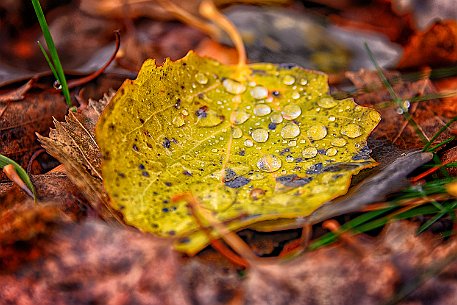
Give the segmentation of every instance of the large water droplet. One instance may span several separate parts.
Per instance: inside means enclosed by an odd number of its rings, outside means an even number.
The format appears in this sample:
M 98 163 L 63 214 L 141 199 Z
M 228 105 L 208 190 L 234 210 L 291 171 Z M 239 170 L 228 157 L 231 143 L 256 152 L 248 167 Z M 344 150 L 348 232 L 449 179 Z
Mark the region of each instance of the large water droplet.
M 239 94 L 243 93 L 246 89 L 246 86 L 243 84 L 233 80 L 229 79 L 225 79 L 222 83 L 227 92 L 231 93 L 232 94 Z
M 316 147 L 308 147 L 304 149 L 302 153 L 303 157 L 309 159 L 307 158 L 312 158 L 316 156 L 318 152 Z
M 285 75 L 283 79 L 283 83 L 286 85 L 293 85 L 295 82 L 295 77 L 291 75 Z
M 232 134 L 233 138 L 237 139 L 242 137 L 243 132 L 242 131 L 239 127 L 234 127 L 232 130 Z
M 300 97 L 300 93 L 295 91 L 296 92 L 293 92 L 291 97 L 293 98 L 291 99 L 299 99 Z
M 272 113 L 270 117 L 271 122 L 277 124 L 281 123 L 283 120 L 283 118 L 281 114 L 276 112 L 274 113 Z
M 175 127 L 180 127 L 184 125 L 185 125 L 185 121 L 184 120 L 181 116 L 177 116 L 173 118 L 172 123 Z
M 326 155 L 332 157 L 330 156 L 335 156 L 337 154 L 338 150 L 334 148 L 329 148 L 328 150 L 327 148 Z
M 301 109 L 299 105 L 294 104 L 290 104 L 288 105 L 287 105 L 283 108 L 282 113 L 283 118 L 287 120 L 291 120 L 295 119 L 300 116 L 301 112 Z
M 337 101 L 330 97 L 328 97 L 320 99 L 317 103 L 320 107 L 329 109 L 335 107 L 337 105 Z
M 282 128 L 281 132 L 281 136 L 285 139 L 291 139 L 297 137 L 300 133 L 300 129 L 296 124 L 292 123 L 288 123 Z
M 327 133 L 327 129 L 324 125 L 320 124 L 318 124 L 311 126 L 307 131 L 307 133 L 308 137 L 312 140 L 320 140 L 326 137 Z
M 248 120 L 250 116 L 248 113 L 243 110 L 236 110 L 232 112 L 230 118 L 230 122 L 237 125 L 242 124 Z
M 208 79 L 205 74 L 204 74 L 200 72 L 199 71 L 196 75 L 195 73 L 195 79 L 199 84 L 203 84 L 203 85 L 208 83 Z
M 267 130 L 260 128 L 252 131 L 251 135 L 254 141 L 262 143 L 267 141 L 269 136 L 269 134 Z
M 338 147 L 342 147 L 346 145 L 347 143 L 347 141 L 343 138 L 336 138 L 331 141 L 331 143 L 332 145 Z
M 267 97 L 268 95 L 268 91 L 265 87 L 261 86 L 256 86 L 250 90 L 251 96 L 256 99 L 263 99 Z
M 260 170 L 271 173 L 276 171 L 280 169 L 282 165 L 282 163 L 280 159 L 274 155 L 265 155 L 257 162 L 257 166 Z
M 359 125 L 355 124 L 349 124 L 342 127 L 341 132 L 342 135 L 345 135 L 350 138 L 356 138 L 362 135 L 362 129 Z
M 254 108 L 254 110 L 253 111 L 256 116 L 263 116 L 267 115 L 271 113 L 271 109 L 268 105 L 264 104 L 257 104 Z
M 301 79 L 300 82 L 301 86 L 302 84 L 303 86 L 308 84 L 308 80 L 306 79 Z

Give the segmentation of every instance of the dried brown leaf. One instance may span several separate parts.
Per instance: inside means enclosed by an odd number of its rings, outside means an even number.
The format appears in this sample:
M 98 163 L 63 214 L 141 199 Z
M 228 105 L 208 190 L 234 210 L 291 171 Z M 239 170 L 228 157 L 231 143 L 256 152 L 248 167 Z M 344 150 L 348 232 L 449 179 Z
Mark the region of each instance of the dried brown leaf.
M 49 138 L 37 135 L 39 140 L 47 151 L 65 166 L 68 176 L 73 183 L 78 187 L 102 218 L 106 220 L 114 220 L 117 216 L 110 208 L 108 202 L 108 198 L 103 188 L 101 172 L 101 157 L 99 148 L 95 140 L 94 129 L 99 116 L 102 111 L 115 92 L 111 92 L 102 99 L 98 101 L 90 100 L 88 106 L 79 110 L 75 113 L 70 111 L 65 118 L 65 122 L 54 121 L 56 128 L 51 130 L 49 134 Z

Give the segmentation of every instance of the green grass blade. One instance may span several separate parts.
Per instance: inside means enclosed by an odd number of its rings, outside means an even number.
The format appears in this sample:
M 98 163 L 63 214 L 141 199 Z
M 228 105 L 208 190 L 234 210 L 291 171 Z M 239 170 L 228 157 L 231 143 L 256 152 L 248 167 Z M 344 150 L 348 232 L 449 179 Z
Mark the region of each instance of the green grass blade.
M 428 151 L 429 148 L 432 144 L 435 139 L 439 137 L 439 135 L 445 131 L 451 124 L 457 121 L 457 116 L 456 116 L 453 118 L 436 133 L 424 147 L 422 151 Z
M 0 168 L 2 168 L 9 164 L 13 165 L 16 171 L 19 176 L 29 189 L 32 192 L 35 203 L 37 199 L 36 195 L 36 191 L 32 183 L 30 178 L 25 170 L 17 163 L 13 160 L 1 154 L 0 155 Z
M 62 86 L 62 90 L 67 104 L 70 108 L 72 106 L 71 99 L 68 86 L 66 80 L 65 76 L 57 51 L 47 24 L 45 17 L 40 4 L 39 0 L 31 0 L 41 28 L 49 51 L 51 56 L 52 61 L 58 78 L 57 79 Z
M 46 51 L 39 41 L 37 41 L 37 43 L 40 49 L 48 64 L 54 76 L 58 81 L 59 77 L 60 76 L 58 76 L 54 66 L 48 55 Z

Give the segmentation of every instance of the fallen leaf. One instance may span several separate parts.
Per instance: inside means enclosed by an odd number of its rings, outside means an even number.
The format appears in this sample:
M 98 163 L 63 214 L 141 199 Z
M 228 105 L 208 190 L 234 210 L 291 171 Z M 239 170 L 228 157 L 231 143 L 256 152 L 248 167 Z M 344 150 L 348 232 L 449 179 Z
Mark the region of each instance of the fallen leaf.
M 454 20 L 447 20 L 443 21 L 438 21 L 422 32 L 418 32 L 413 35 L 408 43 L 405 47 L 402 57 L 397 65 L 397 69 L 407 69 L 425 67 L 447 67 L 457 62 L 457 22 Z
M 61 217 L 56 206 L 47 204 L 38 206 L 28 205 L 10 212 L 16 216 L 1 219 L 0 224 L 0 303 L 15 304 L 154 304 L 186 305 L 190 303 L 179 281 L 179 267 L 176 255 L 172 250 L 170 242 L 137 232 L 111 227 L 99 222 L 87 221 L 79 224 L 73 223 Z
M 42 92 L 40 93 L 25 93 L 25 99 L 7 102 L 0 102 L 0 143 L 5 143 L 0 146 L 0 154 L 4 155 L 14 160 L 23 167 L 26 168 L 30 158 L 34 152 L 40 148 L 40 144 L 36 141 L 35 132 L 46 134 L 51 126 L 53 116 L 58 120 L 62 119 L 67 110 L 66 105 L 60 93 Z M 7 179 L 0 173 L 0 181 Z
M 89 105 L 85 108 L 80 109 L 75 113 L 70 111 L 65 118 L 65 122 L 54 121 L 56 129 L 50 131 L 49 138 L 36 134 L 39 140 L 47 151 L 64 165 L 70 179 L 83 193 L 87 199 L 102 218 L 112 221 L 117 217 L 114 211 L 110 209 L 107 196 L 103 188 L 101 172 L 101 157 L 99 148 L 95 140 L 94 129 L 97 121 L 101 112 L 114 93 L 112 91 L 99 101 L 90 100 Z
M 350 99 L 336 101 L 328 95 L 327 79 L 325 75 L 296 67 L 267 64 L 255 64 L 241 68 L 234 66 L 224 66 L 212 60 L 201 58 L 191 52 L 184 59 L 174 62 L 167 61 L 162 67 L 156 67 L 153 60 L 146 61 L 136 81 L 126 81 L 107 107 L 98 121 L 96 134 L 104 160 L 102 168 L 105 189 L 109 193 L 112 206 L 122 212 L 127 223 L 162 236 L 181 237 L 178 249 L 194 254 L 209 242 L 202 232 L 189 239 L 189 234 L 199 229 L 184 201 L 172 202 L 173 196 L 189 191 L 195 194 L 204 207 L 216 213 L 221 222 L 243 217 L 230 225 L 230 229 L 239 229 L 255 222 L 269 219 L 302 217 L 308 215 L 321 204 L 346 192 L 351 176 L 376 163 L 367 155 L 363 153 L 367 136 L 380 120 L 379 114 L 373 110 L 358 106 Z

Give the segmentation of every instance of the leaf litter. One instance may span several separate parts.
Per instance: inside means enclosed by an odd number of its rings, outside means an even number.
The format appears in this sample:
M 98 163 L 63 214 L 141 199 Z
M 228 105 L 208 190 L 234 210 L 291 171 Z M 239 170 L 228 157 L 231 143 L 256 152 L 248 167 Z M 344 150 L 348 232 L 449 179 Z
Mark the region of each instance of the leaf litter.
M 164 236 L 181 238 L 177 248 L 188 253 L 196 253 L 209 242 L 202 232 L 193 233 L 200 228 L 189 214 L 186 202 L 170 202 L 175 195 L 191 191 L 206 208 L 214 212 L 220 221 L 230 221 L 229 228 L 236 230 L 256 222 L 281 218 L 294 218 L 308 215 L 320 205 L 346 192 L 352 175 L 377 163 L 364 152 L 367 138 L 381 118 L 376 111 L 358 106 L 350 99 L 336 101 L 329 95 L 326 75 L 295 67 L 267 64 L 255 64 L 243 67 L 221 65 L 217 62 L 199 57 L 191 52 L 184 59 L 174 62 L 166 61 L 162 67 L 156 67 L 154 61 L 146 61 L 136 80 L 126 82 L 112 99 L 99 120 L 96 133 L 103 157 L 102 170 L 105 188 L 110 196 L 112 206 L 122 212 L 126 222 L 142 230 Z

